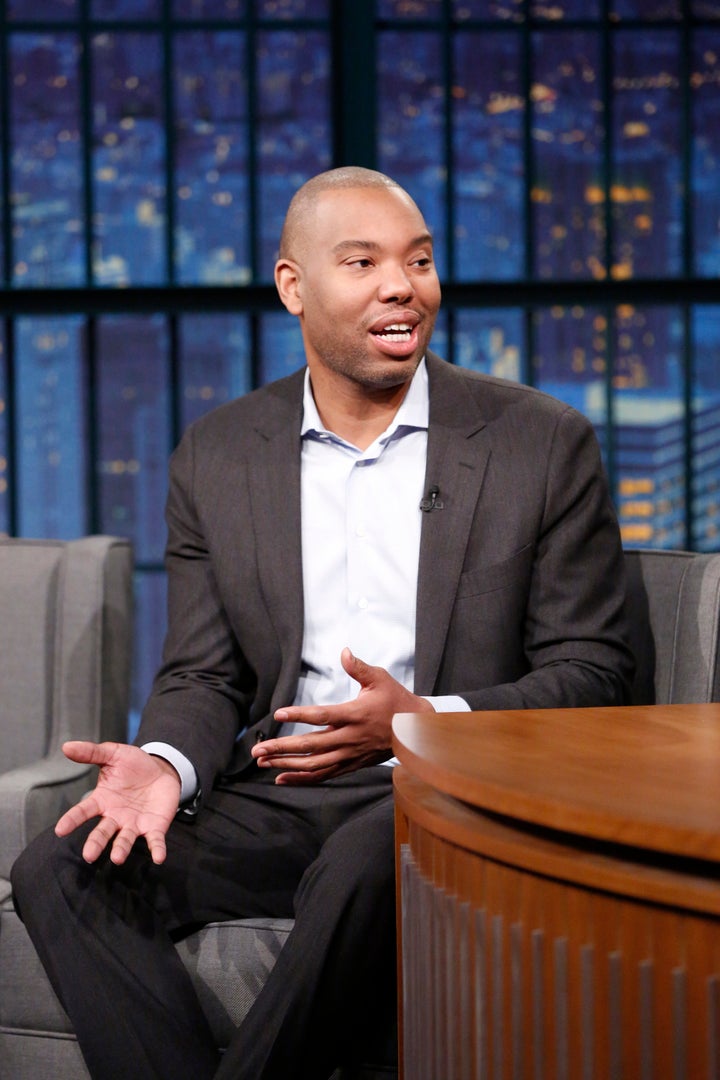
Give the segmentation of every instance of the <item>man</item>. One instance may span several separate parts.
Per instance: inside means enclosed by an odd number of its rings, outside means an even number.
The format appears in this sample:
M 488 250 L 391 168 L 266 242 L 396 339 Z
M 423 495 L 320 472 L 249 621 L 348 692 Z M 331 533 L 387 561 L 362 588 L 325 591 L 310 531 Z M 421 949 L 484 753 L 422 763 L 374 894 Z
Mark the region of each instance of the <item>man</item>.
M 169 627 L 163 661 L 134 746 L 68 744 L 67 756 L 102 767 L 97 789 L 29 847 L 13 871 L 15 899 L 96 1078 L 321 1078 L 341 1061 L 362 1056 L 370 1034 L 393 1012 L 394 928 L 391 719 L 394 712 L 619 704 L 625 700 L 632 666 L 625 639 L 622 554 L 595 441 L 589 423 L 570 408 L 531 389 L 454 369 L 427 351 L 440 299 L 430 233 L 415 203 L 393 180 L 372 171 L 347 167 L 317 176 L 297 192 L 288 211 L 275 275 L 280 298 L 302 327 L 308 368 L 209 414 L 188 430 L 172 458 L 168 508 Z M 173 941 L 209 919 L 293 914 L 296 924 L 263 990 L 221 1062 Z

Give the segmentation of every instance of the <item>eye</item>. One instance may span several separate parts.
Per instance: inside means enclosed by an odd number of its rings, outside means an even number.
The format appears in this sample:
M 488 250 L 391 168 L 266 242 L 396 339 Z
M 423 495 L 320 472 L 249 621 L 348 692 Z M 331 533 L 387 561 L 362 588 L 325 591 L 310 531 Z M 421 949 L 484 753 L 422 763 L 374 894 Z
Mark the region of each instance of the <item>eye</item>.
M 412 265 L 414 265 L 422 269 L 429 268 L 432 264 L 432 258 L 428 256 L 420 256 L 415 259 Z
M 362 269 L 368 268 L 372 266 L 372 260 L 366 256 L 361 256 L 348 261 L 348 265 Z

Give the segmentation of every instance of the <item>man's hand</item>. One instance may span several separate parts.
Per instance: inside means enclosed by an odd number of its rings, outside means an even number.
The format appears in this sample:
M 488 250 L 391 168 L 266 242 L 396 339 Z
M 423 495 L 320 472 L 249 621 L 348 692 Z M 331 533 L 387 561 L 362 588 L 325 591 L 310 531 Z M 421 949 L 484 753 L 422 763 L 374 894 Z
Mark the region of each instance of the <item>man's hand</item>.
M 275 782 L 279 784 L 311 784 L 386 760 L 391 754 L 391 721 L 394 713 L 434 711 L 431 703 L 407 690 L 383 668 L 369 665 L 354 657 L 349 648 L 345 648 L 341 655 L 341 662 L 346 672 L 361 685 L 359 694 L 354 700 L 333 706 L 292 706 L 276 711 L 275 719 L 282 722 L 303 722 L 315 725 L 324 730 L 263 741 L 252 748 L 252 753 L 260 767 L 281 769 Z
M 151 755 L 136 746 L 109 742 L 98 744 L 80 741 L 64 743 L 63 751 L 70 760 L 99 766 L 100 773 L 95 790 L 66 812 L 57 823 L 55 831 L 58 836 L 65 836 L 90 819 L 100 816 L 101 820 L 90 833 L 83 848 L 83 858 L 90 863 L 95 861 L 112 841 L 110 857 L 115 865 L 124 863 L 136 839 L 144 837 L 154 863 L 162 863 L 166 856 L 165 834 L 177 810 L 181 785 L 177 771 L 165 760 Z

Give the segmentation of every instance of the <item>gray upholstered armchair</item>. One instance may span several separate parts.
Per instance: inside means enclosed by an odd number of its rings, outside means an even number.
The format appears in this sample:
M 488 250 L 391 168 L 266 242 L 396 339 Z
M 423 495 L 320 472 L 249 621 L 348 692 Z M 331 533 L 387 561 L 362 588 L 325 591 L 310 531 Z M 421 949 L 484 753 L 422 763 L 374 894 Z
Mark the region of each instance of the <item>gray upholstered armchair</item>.
M 56 1076 L 51 1057 L 44 1052 L 45 1035 L 54 1032 L 39 1004 L 47 995 L 46 982 L 10 902 L 9 870 L 24 845 L 94 785 L 92 769 L 68 761 L 59 749 L 66 738 L 126 739 L 131 647 L 132 591 L 132 549 L 127 541 L 102 535 L 66 542 L 46 540 L 0 540 L 0 1076 L 9 1078 Z
M 633 642 L 639 661 L 633 697 L 637 703 L 720 700 L 720 555 L 694 555 L 682 552 L 627 552 L 630 616 L 633 628 Z M 51 1077 L 55 1080 L 82 1080 L 87 1074 L 66 1017 L 57 1003 L 22 926 L 5 906 L 0 925 L 0 1060 L 3 1080 L 24 1080 Z M 253 919 L 208 925 L 177 946 L 190 972 L 219 1044 L 223 1046 L 254 1000 L 292 925 L 289 920 Z M 374 1065 L 351 1074 L 366 1079 L 393 1076 L 393 1070 Z

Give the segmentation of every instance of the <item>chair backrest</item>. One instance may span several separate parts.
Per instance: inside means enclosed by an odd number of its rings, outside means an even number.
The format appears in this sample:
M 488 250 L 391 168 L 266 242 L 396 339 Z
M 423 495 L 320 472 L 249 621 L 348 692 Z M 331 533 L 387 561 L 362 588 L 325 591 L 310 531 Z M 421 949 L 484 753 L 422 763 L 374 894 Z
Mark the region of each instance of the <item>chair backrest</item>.
M 132 605 L 132 551 L 128 540 L 95 535 L 72 541 L 8 539 L 0 543 L 0 773 L 25 765 L 51 754 L 66 738 L 126 739 L 127 727 Z
M 699 554 L 682 551 L 628 550 L 625 554 L 631 641 L 638 664 L 632 694 L 634 704 L 663 704 L 720 701 L 720 554 Z

